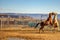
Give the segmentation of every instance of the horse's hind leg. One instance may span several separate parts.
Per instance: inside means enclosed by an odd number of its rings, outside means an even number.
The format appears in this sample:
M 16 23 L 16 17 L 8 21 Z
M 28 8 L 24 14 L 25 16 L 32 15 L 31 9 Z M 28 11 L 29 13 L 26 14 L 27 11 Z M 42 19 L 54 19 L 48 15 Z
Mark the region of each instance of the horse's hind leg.
M 44 32 L 43 27 L 44 29 L 44 25 L 40 27 L 42 28 L 39 29 L 39 34 L 41 29 L 42 32 Z

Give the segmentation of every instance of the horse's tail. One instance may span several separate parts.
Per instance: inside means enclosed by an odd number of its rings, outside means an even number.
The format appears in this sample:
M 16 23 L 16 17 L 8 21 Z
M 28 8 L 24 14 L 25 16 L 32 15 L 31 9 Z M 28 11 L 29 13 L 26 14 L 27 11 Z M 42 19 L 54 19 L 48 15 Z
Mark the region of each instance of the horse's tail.
M 41 23 L 37 23 L 35 27 L 35 28 L 39 26 L 38 25 Z

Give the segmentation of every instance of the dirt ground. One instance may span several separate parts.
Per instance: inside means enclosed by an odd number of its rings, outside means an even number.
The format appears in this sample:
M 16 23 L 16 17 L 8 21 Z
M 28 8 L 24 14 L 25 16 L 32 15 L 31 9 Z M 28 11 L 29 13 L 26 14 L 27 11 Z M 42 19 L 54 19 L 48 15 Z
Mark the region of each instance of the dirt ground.
M 8 28 L 2 28 L 0 31 L 0 40 L 60 40 L 60 32 L 58 31 L 52 32 L 54 31 L 48 31 L 40 32 L 39 34 L 39 30 L 34 28 L 19 28 L 15 27 L 12 27 Z

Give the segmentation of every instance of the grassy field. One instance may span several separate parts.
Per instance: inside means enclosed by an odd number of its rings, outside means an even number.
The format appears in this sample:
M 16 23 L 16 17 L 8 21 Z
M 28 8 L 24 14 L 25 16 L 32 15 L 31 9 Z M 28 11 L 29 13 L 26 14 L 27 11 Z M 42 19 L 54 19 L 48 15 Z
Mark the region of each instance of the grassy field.
M 45 30 L 44 32 L 40 32 L 39 34 L 39 29 L 37 27 L 36 29 L 33 27 L 23 27 L 21 24 L 20 26 L 22 27 L 8 27 L 0 29 L 0 40 L 60 40 L 60 32 L 58 31 L 54 31 L 56 32 L 51 31 L 47 30 L 49 31 Z

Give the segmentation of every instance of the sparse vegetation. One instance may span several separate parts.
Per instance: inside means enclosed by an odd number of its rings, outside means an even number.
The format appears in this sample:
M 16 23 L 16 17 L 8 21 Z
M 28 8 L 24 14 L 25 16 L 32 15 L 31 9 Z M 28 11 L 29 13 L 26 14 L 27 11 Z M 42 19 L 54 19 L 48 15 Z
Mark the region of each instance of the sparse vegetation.
M 39 29 L 40 25 L 39 24 L 38 28 L 35 29 L 34 26 L 37 24 L 35 23 L 42 22 L 40 20 L 30 19 L 28 21 L 28 17 L 26 20 L 24 17 L 24 21 L 22 18 L 20 21 L 20 18 L 17 22 L 16 20 L 16 23 L 12 24 L 8 23 L 10 24 L 5 24 L 5 22 L 2 23 L 2 29 L 1 26 L 1 20 L 0 23 L 0 39 L 3 40 L 9 40 L 13 39 L 18 40 L 16 39 L 21 40 L 19 39 L 28 40 L 60 40 L 60 30 L 55 30 L 55 34 L 54 31 L 50 31 L 52 30 L 47 26 L 44 28 L 44 32 L 39 33 Z M 53 27 L 51 28 L 53 29 Z M 60 20 L 59 21 L 60 23 Z M 14 20 L 14 22 L 15 22 L 15 21 Z

